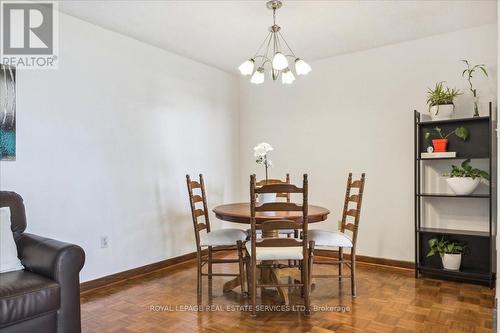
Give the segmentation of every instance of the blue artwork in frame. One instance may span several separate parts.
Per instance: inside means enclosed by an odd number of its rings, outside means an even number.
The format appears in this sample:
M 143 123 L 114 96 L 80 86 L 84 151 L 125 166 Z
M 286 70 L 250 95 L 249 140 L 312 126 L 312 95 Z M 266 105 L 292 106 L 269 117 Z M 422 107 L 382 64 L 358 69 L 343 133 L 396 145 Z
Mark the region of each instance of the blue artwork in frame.
M 15 160 L 16 156 L 16 71 L 14 67 L 3 65 L 0 64 L 0 154 L 1 160 Z

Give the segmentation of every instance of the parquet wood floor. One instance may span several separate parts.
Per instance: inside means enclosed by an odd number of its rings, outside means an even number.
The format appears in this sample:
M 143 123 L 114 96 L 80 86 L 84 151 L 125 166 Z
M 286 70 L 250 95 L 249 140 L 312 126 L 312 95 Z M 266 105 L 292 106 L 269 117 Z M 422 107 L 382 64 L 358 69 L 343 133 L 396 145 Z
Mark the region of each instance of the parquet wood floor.
M 492 310 L 494 299 L 494 291 L 482 286 L 430 279 L 414 279 L 414 271 L 368 264 L 358 263 L 358 298 L 351 299 L 349 281 L 345 280 L 340 288 L 338 281 L 331 279 L 317 280 L 317 286 L 311 296 L 311 303 L 318 307 L 309 318 L 299 311 L 259 312 L 256 318 L 252 318 L 249 313 L 232 308 L 246 303 L 238 288 L 226 294 L 222 294 L 222 285 L 228 278 L 214 277 L 211 301 L 208 296 L 208 281 L 204 279 L 204 305 L 218 311 L 195 311 L 196 302 L 196 268 L 193 260 L 145 276 L 87 292 L 82 295 L 82 325 L 84 333 L 173 332 L 280 332 L 343 333 L 353 332 L 368 333 L 380 332 L 403 333 L 411 332 L 432 333 L 457 333 L 461 332 L 484 333 L 492 331 Z M 276 293 L 271 290 L 265 291 L 258 301 L 267 305 L 277 305 L 278 298 Z M 291 291 L 290 304 L 300 306 L 299 291 Z M 225 265 L 216 265 L 221 272 L 235 272 L 237 267 Z M 333 274 L 337 269 L 332 266 L 320 267 L 320 273 Z M 344 312 L 335 312 L 335 307 L 345 306 Z

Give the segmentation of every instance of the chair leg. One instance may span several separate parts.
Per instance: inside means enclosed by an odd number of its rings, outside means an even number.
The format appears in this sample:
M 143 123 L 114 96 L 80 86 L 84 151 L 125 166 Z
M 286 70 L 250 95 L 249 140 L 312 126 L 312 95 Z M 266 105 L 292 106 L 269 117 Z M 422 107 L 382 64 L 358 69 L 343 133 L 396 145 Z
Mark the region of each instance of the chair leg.
M 256 316 L 256 293 L 257 289 L 256 272 L 256 260 L 253 256 L 251 259 L 251 300 L 252 316 Z
M 303 284 L 302 287 L 300 288 L 301 290 L 301 297 L 304 298 L 305 294 L 305 285 L 303 283 L 304 281 L 304 260 L 299 260 L 298 262 L 299 268 L 301 275 L 301 283 Z
M 351 252 L 351 288 L 352 296 L 355 297 L 356 297 L 356 255 L 354 249 L 352 249 Z
M 303 260 L 303 271 L 302 278 L 303 290 L 303 294 L 305 310 L 305 315 L 309 315 L 310 313 L 310 300 L 309 296 L 310 294 L 309 275 L 308 271 L 309 261 L 309 257 L 307 260 Z
M 244 267 L 243 247 L 243 246 L 241 241 L 237 241 L 238 258 L 239 268 L 239 275 L 241 290 L 241 294 L 245 296 L 245 281 L 244 274 L 245 276 Z
M 244 258 L 245 264 L 246 277 L 247 291 L 248 295 L 250 295 L 251 291 L 251 266 L 250 257 L 247 253 Z
M 342 282 L 342 277 L 341 277 L 343 274 L 343 264 L 340 262 L 339 262 L 338 266 L 339 276 L 339 282 Z M 338 254 L 339 261 L 344 261 L 343 260 L 344 258 L 343 255 L 343 248 L 339 247 L 339 256 Z
M 212 268 L 212 263 L 213 255 L 212 248 L 210 245 L 208 248 L 208 279 L 211 280 L 212 280 L 212 275 L 213 271 Z
M 199 249 L 197 252 L 197 292 L 198 302 L 202 301 L 201 300 L 202 292 L 202 257 L 201 252 Z
M 308 261 L 307 268 L 307 280 L 305 283 L 306 287 L 305 302 L 305 310 L 307 315 L 309 315 L 311 311 L 310 310 L 310 298 L 311 288 L 312 278 L 313 264 L 314 250 L 315 242 L 310 240 L 309 245 Z

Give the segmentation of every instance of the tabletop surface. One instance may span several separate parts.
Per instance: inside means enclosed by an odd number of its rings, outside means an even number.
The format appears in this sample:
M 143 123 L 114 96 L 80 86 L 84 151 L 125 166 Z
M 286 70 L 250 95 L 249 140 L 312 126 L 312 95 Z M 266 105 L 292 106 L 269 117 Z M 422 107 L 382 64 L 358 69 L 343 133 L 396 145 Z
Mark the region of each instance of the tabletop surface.
M 213 209 L 213 211 L 219 219 L 231 222 L 250 224 L 250 203 L 232 203 L 218 206 Z M 302 219 L 302 211 L 282 211 L 278 212 L 256 212 L 256 222 L 260 223 L 264 221 L 276 219 L 288 219 L 298 221 Z M 325 221 L 330 211 L 322 206 L 308 205 L 308 222 L 311 223 Z

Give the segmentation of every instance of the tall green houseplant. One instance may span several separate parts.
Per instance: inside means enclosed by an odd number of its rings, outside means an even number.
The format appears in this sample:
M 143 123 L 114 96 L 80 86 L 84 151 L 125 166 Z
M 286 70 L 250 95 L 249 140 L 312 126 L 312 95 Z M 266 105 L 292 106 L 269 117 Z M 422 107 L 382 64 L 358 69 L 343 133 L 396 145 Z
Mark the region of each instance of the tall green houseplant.
M 471 65 L 468 60 L 463 60 L 461 61 L 465 63 L 466 67 L 462 73 L 462 76 L 466 78 L 469 84 L 470 88 L 470 90 L 473 96 L 474 106 L 474 117 L 479 117 L 478 100 L 477 89 L 473 87 L 472 80 L 473 76 L 475 75 L 476 71 L 480 71 L 480 73 L 483 73 L 488 78 L 488 74 L 486 68 L 484 64 Z

